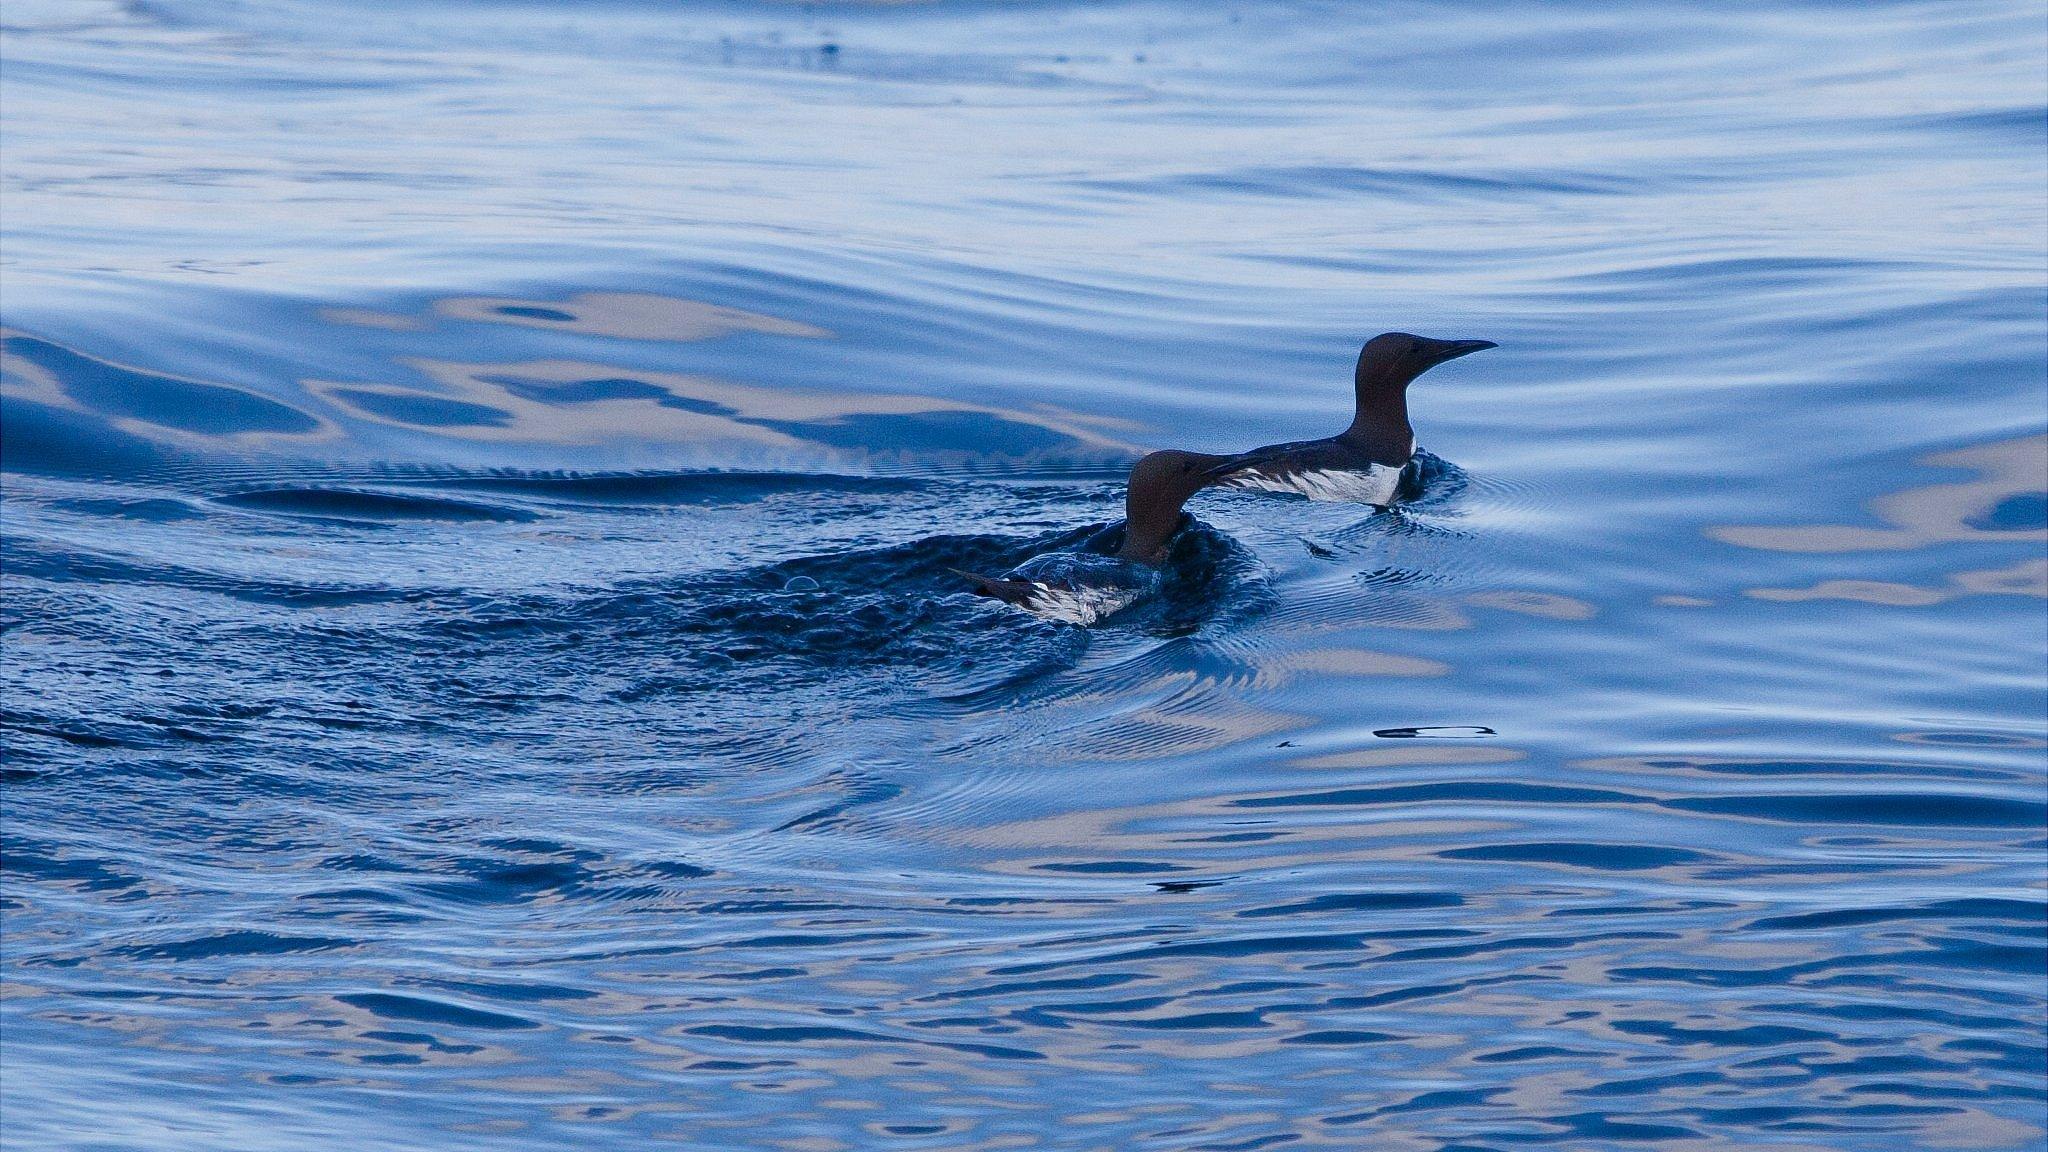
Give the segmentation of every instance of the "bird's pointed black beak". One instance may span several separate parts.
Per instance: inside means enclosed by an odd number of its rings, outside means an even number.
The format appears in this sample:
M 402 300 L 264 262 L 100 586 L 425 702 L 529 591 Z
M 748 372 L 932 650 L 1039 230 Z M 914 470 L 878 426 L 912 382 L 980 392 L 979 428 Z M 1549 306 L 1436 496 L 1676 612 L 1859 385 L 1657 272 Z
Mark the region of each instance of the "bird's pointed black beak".
M 1483 340 L 1442 341 L 1443 349 L 1433 359 L 1432 364 L 1438 364 L 1476 352 L 1497 347 L 1495 342 Z

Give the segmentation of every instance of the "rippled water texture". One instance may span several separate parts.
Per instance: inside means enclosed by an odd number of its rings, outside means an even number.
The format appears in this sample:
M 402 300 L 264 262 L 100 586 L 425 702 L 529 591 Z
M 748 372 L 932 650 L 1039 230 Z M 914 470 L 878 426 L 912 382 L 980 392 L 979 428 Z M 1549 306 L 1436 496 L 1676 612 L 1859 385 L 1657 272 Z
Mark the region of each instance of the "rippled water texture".
M 2038 3 L 1445 4 L 791 4 L 8 0 L 4 35 L 4 918 L 0 1138 L 26 1149 L 995 1149 L 2042 1148 L 2048 503 L 2044 34 Z M 1127 463 L 1154 446 L 1223 451 L 1336 431 L 1358 342 L 1387 328 L 1501 344 L 1424 376 L 1412 407 L 1437 466 L 1421 499 L 1393 512 L 1229 491 L 1198 496 L 1160 597 L 1092 629 L 1040 620 L 969 594 L 953 567 L 994 573 L 1115 521 Z

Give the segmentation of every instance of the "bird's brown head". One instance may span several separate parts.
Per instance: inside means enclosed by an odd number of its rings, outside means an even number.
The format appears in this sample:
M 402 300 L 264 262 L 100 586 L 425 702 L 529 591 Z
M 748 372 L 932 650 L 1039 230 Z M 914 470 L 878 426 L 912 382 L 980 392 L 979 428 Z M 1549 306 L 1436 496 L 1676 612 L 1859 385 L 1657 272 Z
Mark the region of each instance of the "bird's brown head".
M 1482 340 L 1438 340 L 1395 331 L 1374 337 L 1363 346 L 1357 362 L 1355 379 L 1362 396 L 1367 388 L 1403 388 L 1415 378 L 1436 365 L 1479 351 L 1497 347 L 1494 342 Z

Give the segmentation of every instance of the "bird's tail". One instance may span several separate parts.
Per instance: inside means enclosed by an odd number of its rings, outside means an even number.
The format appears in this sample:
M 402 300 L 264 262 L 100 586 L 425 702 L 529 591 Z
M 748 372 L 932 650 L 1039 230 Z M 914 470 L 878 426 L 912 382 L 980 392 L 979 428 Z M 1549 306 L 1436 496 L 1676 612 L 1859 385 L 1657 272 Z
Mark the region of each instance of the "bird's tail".
M 1033 581 L 990 577 L 964 570 L 949 568 L 948 570 L 968 581 L 977 595 L 993 598 L 1015 605 L 1022 605 L 1033 599 L 1038 593 L 1038 586 Z

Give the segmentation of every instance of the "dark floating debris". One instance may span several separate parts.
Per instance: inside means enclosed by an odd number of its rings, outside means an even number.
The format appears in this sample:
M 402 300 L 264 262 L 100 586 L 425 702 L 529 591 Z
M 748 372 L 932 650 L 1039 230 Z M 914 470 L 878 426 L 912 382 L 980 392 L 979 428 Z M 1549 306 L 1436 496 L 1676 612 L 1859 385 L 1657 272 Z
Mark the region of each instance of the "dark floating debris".
M 502 315 L 526 319 L 540 320 L 566 323 L 573 322 L 577 319 L 575 314 L 558 309 L 530 306 L 507 305 L 495 307 L 494 311 Z
M 1226 882 L 1222 879 L 1203 880 L 1157 881 L 1150 882 L 1154 888 L 1163 893 L 1180 894 L 1192 892 L 1204 888 L 1218 886 Z
M 1398 727 L 1375 730 L 1373 734 L 1378 737 L 1396 739 L 1458 739 L 1481 738 L 1497 735 L 1496 730 L 1482 726 L 1421 726 L 1417 727 Z

